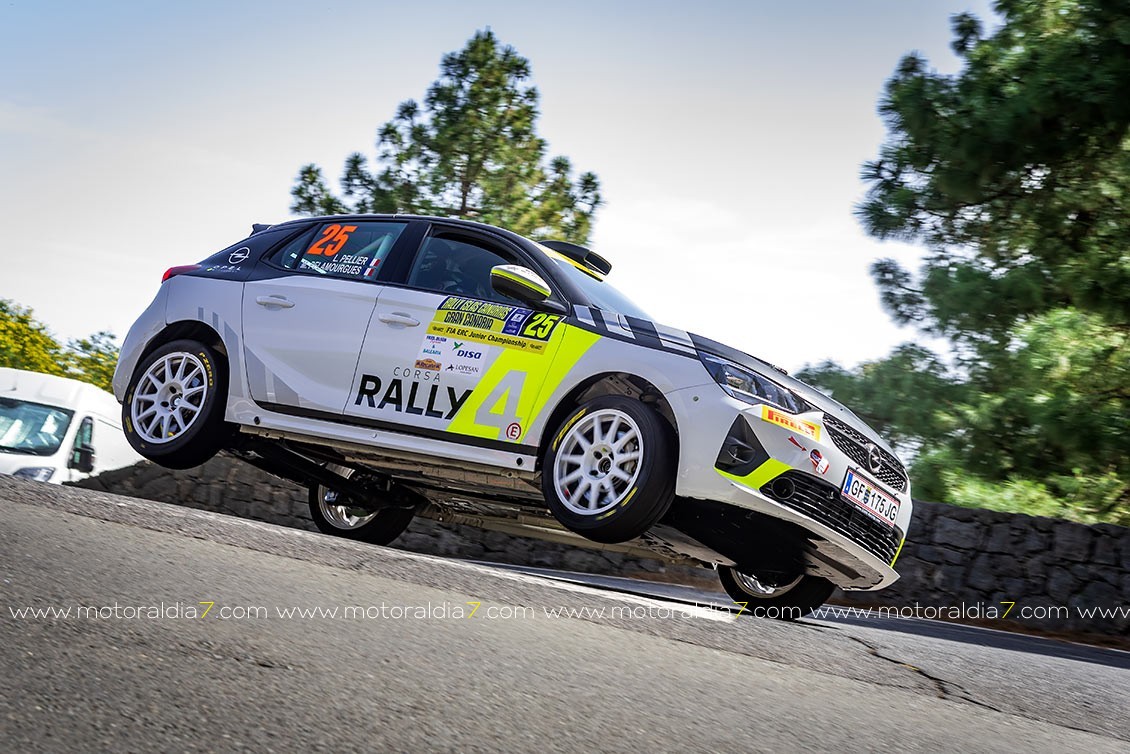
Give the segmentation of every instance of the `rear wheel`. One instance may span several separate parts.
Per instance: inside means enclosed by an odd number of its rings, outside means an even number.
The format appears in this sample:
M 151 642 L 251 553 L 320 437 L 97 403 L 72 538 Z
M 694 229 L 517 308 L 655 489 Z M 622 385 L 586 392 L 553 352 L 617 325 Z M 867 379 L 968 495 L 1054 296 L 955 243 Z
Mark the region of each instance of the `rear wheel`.
M 407 529 L 414 516 L 413 508 L 397 507 L 383 507 L 374 511 L 364 507 L 359 507 L 346 495 L 321 484 L 315 484 L 310 488 L 309 497 L 311 516 L 317 528 L 323 533 L 381 545 L 388 545 Z M 347 478 L 353 475 L 354 469 L 330 463 L 326 469 Z
M 834 585 L 825 579 L 808 575 L 800 575 L 788 581 L 777 583 L 721 565 L 718 570 L 722 586 L 734 602 L 744 606 L 742 612 L 761 617 L 767 617 L 785 620 L 796 620 L 809 614 L 824 603 L 835 589 Z
M 605 543 L 623 542 L 640 536 L 665 514 L 673 501 L 676 454 L 674 432 L 663 418 L 639 401 L 622 396 L 601 396 L 580 406 L 562 422 L 543 462 L 542 485 L 548 507 L 563 526 L 590 539 Z
M 132 447 L 144 457 L 168 468 L 184 469 L 203 464 L 226 445 L 232 434 L 231 427 L 224 422 L 228 371 L 225 359 L 209 346 L 193 340 L 183 339 L 165 344 L 144 357 L 136 369 L 126 393 L 122 408 L 124 433 Z

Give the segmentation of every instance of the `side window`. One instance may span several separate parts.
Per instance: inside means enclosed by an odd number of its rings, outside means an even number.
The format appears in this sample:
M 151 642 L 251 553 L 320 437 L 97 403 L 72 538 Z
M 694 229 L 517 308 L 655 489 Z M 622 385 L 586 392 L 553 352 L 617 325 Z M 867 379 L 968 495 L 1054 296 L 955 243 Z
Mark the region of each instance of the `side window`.
M 495 292 L 491 285 L 491 269 L 496 265 L 516 263 L 516 259 L 511 254 L 488 243 L 477 239 L 447 235 L 439 235 L 428 238 L 416 256 L 406 284 L 417 288 L 466 297 L 516 305 L 521 305 L 518 301 Z
M 380 268 L 406 225 L 405 223 L 356 221 L 325 223 L 291 241 L 273 255 L 272 261 L 279 266 L 312 274 L 359 280 L 373 280 L 377 278 Z

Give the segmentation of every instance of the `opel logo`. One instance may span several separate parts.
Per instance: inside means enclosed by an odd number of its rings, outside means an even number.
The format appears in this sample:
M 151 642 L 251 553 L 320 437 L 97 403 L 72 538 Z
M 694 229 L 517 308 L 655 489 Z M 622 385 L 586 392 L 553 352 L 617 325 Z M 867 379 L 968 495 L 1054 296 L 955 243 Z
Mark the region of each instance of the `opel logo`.
M 879 448 L 874 444 L 869 444 L 866 446 L 868 466 L 873 473 L 879 472 L 883 465 L 883 461 Z
M 229 254 L 229 264 L 234 265 L 238 265 L 247 259 L 250 254 L 250 249 L 247 247 L 242 247 Z

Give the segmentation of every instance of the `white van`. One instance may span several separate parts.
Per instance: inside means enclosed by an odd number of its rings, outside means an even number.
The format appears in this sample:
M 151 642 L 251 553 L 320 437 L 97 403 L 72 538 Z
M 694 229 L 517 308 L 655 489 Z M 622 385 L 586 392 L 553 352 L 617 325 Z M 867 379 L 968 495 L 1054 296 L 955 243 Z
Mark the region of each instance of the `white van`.
M 143 460 L 129 445 L 122 431 L 120 406 L 112 394 L 89 384 L 67 378 L 8 368 L 0 368 L 0 472 L 38 481 L 58 483 L 79 480 L 98 473 L 131 465 Z

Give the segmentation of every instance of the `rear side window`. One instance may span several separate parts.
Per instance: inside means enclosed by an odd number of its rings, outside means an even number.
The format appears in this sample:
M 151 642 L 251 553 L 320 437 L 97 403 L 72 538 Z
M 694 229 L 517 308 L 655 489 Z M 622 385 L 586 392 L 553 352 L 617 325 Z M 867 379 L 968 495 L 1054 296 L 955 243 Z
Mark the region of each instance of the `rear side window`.
M 354 221 L 325 223 L 291 241 L 275 254 L 272 261 L 281 267 L 311 274 L 359 280 L 373 280 L 378 277 L 380 268 L 407 223 Z

